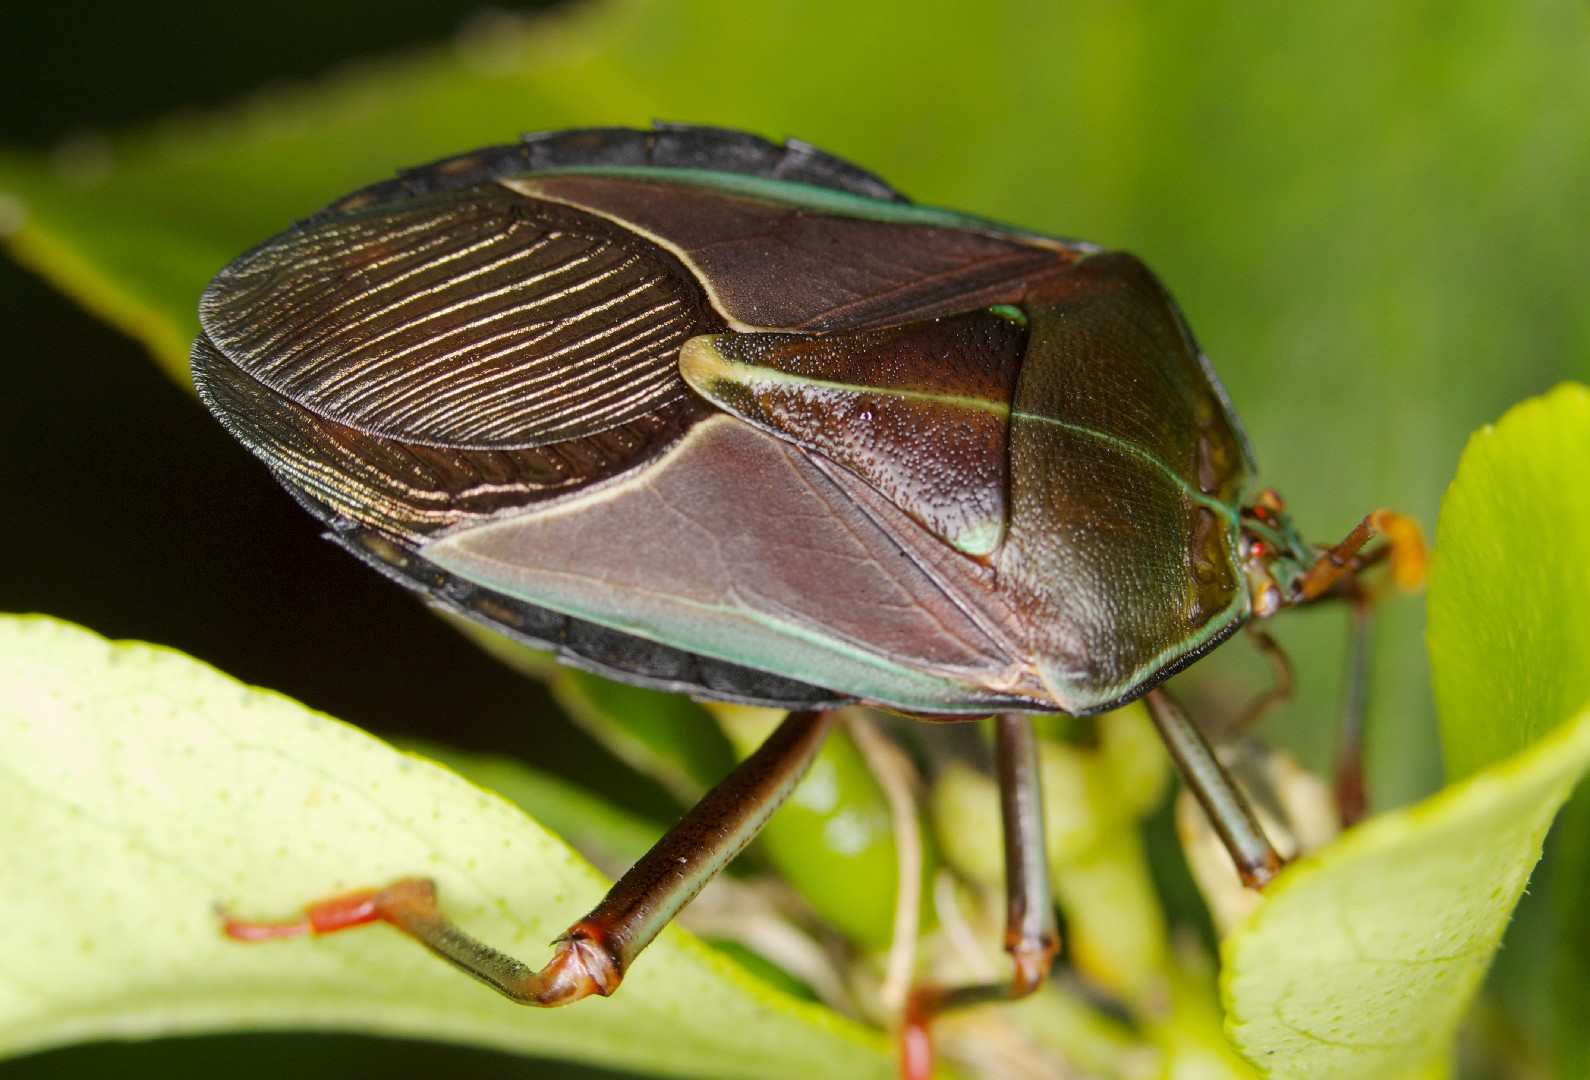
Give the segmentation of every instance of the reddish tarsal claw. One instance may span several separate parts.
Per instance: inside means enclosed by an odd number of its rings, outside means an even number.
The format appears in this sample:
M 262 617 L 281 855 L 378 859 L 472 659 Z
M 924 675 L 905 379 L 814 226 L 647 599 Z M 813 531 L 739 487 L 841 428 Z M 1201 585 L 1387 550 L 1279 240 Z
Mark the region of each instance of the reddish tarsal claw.
M 533 1004 L 545 1007 L 554 1007 L 570 1003 L 591 995 L 608 996 L 618 987 L 622 977 L 610 956 L 594 942 L 577 934 L 559 939 L 553 957 L 536 977 Z
M 432 881 L 405 877 L 381 889 L 358 890 L 309 904 L 298 919 L 282 921 L 253 921 L 234 918 L 221 908 L 223 934 L 237 941 L 254 942 L 332 933 L 378 922 L 387 922 L 517 1002 L 544 1007 L 557 1007 L 591 995 L 608 996 L 623 980 L 620 965 L 601 944 L 600 928 L 577 924 L 555 942 L 555 953 L 543 969 L 534 971 L 462 934 L 441 911 Z
M 940 1010 L 943 992 L 930 988 L 918 988 L 909 996 L 898 1035 L 898 1049 L 901 1080 L 930 1080 L 936 1063 L 936 1051 L 930 1026 L 932 1016 Z
M 283 921 L 255 921 L 235 918 L 223 907 L 217 909 L 223 920 L 223 934 L 235 940 L 253 942 L 329 933 L 384 920 L 382 899 L 387 890 L 360 890 L 314 903 L 305 907 L 300 918 Z M 429 882 L 414 882 L 429 890 Z M 416 879 L 405 879 L 404 884 Z

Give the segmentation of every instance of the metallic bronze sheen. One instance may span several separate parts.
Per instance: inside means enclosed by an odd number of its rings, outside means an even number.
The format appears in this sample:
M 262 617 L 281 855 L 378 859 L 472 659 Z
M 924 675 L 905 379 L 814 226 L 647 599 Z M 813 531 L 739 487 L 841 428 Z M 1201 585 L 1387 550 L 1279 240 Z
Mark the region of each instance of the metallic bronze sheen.
M 504 181 L 514 190 L 605 215 L 664 243 L 695 270 L 726 317 L 750 328 L 818 333 L 896 326 L 1022 299 L 1033 279 L 1075 259 L 1079 252 L 993 232 L 812 212 L 806 208 L 688 183 L 669 177 L 561 175 Z
M 1122 698 L 1198 648 L 1233 631 L 1249 615 L 1238 533 L 1237 502 L 1248 480 L 1246 447 L 1167 294 L 1142 264 L 1129 255 L 1110 253 L 1087 258 L 1070 273 L 1046 283 L 1023 305 L 1031 321 L 1030 341 L 1015 394 L 1011 432 L 1011 518 L 1001 564 L 1001 583 L 1013 592 L 1032 635 L 1032 652 L 1054 697 L 1084 711 Z
M 727 334 L 693 339 L 680 354 L 683 378 L 703 397 L 748 422 L 834 460 L 859 475 L 934 534 L 966 553 L 986 556 L 998 546 L 1005 529 L 1010 403 L 1026 342 L 1025 324 L 983 310 L 899 327 L 813 337 L 789 334 Z
M 234 261 L 206 290 L 193 357 L 196 384 L 209 406 L 351 550 L 444 603 L 583 665 L 646 685 L 797 708 L 822 700 L 860 700 L 917 712 L 1097 711 L 1134 697 L 1232 632 L 1250 613 L 1236 535 L 1251 458 L 1219 388 L 1166 292 L 1136 259 L 910 204 L 870 174 L 809 147 L 705 129 L 560 132 L 447 160 L 350 196 Z

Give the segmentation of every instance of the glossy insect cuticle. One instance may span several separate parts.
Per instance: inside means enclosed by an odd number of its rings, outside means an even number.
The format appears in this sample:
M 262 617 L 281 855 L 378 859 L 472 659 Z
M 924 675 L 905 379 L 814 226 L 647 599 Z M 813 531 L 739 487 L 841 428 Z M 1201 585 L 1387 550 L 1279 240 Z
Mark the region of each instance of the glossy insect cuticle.
M 645 856 L 537 971 L 478 942 L 447 920 L 429 887 L 407 878 L 381 891 L 382 917 L 514 999 L 547 1006 L 614 989 L 633 957 L 762 824 L 810 764 L 838 706 L 855 702 L 940 719 L 999 715 L 1013 977 L 977 988 L 919 988 L 908 1010 L 903 1045 L 915 1070 L 931 1067 L 926 1021 L 943 1006 L 1014 997 L 1041 983 L 1055 949 L 1028 713 L 1092 714 L 1145 695 L 1163 738 L 1251 884 L 1266 882 L 1281 864 L 1218 758 L 1159 684 L 1249 622 L 1322 598 L 1369 605 L 1356 575 L 1388 551 L 1399 583 L 1423 575 L 1423 547 L 1411 519 L 1377 510 L 1332 549 L 1305 544 L 1268 488 L 1244 504 L 1254 458 L 1225 395 L 1164 285 L 1135 257 L 911 203 L 871 173 L 810 147 L 711 128 L 552 132 L 450 158 L 348 196 L 233 261 L 206 290 L 191 362 L 205 404 L 359 558 L 440 604 L 577 666 L 645 687 L 788 710 L 780 729 Z M 228 924 L 273 937 L 277 924 Z

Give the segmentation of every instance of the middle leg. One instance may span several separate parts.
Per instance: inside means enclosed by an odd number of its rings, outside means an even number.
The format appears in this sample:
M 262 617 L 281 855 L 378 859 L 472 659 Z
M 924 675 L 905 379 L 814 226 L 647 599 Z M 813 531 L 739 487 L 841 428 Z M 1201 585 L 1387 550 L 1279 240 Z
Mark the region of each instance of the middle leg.
M 929 1026 L 934 1016 L 947 1010 L 990 1002 L 1014 1000 L 1038 990 L 1046 980 L 1060 944 L 1049 880 L 1036 740 L 1031 716 L 1005 713 L 995 719 L 1006 875 L 1007 924 L 1005 946 L 1015 968 L 1009 981 L 961 987 L 919 987 L 909 996 L 901 1031 L 902 1075 L 908 1080 L 927 1080 L 932 1071 L 934 1055 Z

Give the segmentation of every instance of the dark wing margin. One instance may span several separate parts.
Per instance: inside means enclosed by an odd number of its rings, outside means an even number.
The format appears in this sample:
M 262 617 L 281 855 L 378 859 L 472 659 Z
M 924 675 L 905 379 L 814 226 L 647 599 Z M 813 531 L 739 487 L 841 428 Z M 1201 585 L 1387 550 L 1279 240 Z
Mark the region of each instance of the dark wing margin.
M 612 128 L 530 134 L 521 137 L 528 150 L 529 170 L 629 166 L 699 170 L 757 176 L 822 187 L 889 202 L 906 202 L 905 197 L 869 171 L 793 138 L 779 144 L 740 131 L 700 126 L 657 123 L 651 131 Z
M 315 221 L 382 203 L 485 184 L 507 176 L 550 169 L 622 167 L 655 167 L 727 172 L 802 183 L 889 202 L 907 203 L 907 198 L 871 172 L 801 141 L 789 138 L 781 144 L 731 129 L 657 122 L 652 129 L 596 128 L 526 133 L 518 144 L 496 145 L 400 171 L 397 178 L 363 188 L 335 202 L 307 220 Z

